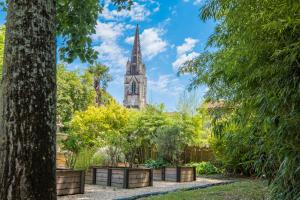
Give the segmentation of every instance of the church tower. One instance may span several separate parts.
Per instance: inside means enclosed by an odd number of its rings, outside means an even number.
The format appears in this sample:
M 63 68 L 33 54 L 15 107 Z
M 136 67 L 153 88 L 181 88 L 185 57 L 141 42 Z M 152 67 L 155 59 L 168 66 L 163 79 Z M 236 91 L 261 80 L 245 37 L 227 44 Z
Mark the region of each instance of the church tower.
M 123 103 L 125 107 L 130 108 L 135 108 L 139 109 L 143 108 L 146 104 L 147 79 L 146 74 L 146 70 L 145 66 L 142 61 L 142 57 L 141 50 L 139 34 L 139 28 L 137 24 L 136 28 L 134 42 L 132 51 L 131 56 L 131 60 L 127 62 L 126 69 L 126 71 L 124 83 L 124 101 Z

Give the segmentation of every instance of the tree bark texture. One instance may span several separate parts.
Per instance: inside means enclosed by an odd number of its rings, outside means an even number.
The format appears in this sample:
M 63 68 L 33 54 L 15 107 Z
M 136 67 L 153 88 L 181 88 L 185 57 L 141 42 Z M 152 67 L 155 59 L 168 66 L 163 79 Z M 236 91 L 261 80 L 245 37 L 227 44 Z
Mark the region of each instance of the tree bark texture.
M 1 85 L 0 126 L 0 200 L 51 200 L 56 199 L 55 161 L 56 153 L 55 144 L 56 122 L 56 57 L 55 34 L 55 0 L 10 0 L 8 4 L 8 9 L 6 29 L 6 38 L 4 60 L 3 80 Z

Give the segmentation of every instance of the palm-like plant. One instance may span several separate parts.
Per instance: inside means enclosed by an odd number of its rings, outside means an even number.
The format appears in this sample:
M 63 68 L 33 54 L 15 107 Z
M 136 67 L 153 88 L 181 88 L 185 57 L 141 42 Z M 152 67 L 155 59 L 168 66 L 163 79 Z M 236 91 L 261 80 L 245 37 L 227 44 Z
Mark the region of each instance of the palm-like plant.
M 102 97 L 103 96 L 103 92 L 105 92 L 108 86 L 108 83 L 113 80 L 111 74 L 109 74 L 109 67 L 99 63 L 95 64 L 97 65 L 89 66 L 88 71 L 88 72 L 92 74 L 94 78 L 94 86 L 96 93 L 96 99 L 95 101 L 98 106 L 99 104 L 99 106 L 104 104 L 104 101 Z

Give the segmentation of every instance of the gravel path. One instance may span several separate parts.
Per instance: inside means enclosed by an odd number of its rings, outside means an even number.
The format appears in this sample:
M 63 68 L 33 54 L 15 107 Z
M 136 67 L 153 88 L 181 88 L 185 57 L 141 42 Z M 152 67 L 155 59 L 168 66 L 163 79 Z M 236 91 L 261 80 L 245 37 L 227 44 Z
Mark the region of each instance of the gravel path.
M 185 183 L 165 182 L 156 182 L 158 181 L 153 182 L 153 187 L 147 187 L 135 189 L 122 189 L 110 187 L 106 187 L 94 185 L 85 185 L 85 194 L 81 195 L 74 195 L 59 197 L 58 200 L 104 200 L 127 199 L 136 199 L 137 196 L 144 195 L 148 195 L 158 193 L 165 193 L 170 192 L 181 189 L 193 189 L 211 186 L 218 184 L 224 184 L 232 181 L 227 180 L 223 180 L 207 178 L 197 178 L 197 181 Z

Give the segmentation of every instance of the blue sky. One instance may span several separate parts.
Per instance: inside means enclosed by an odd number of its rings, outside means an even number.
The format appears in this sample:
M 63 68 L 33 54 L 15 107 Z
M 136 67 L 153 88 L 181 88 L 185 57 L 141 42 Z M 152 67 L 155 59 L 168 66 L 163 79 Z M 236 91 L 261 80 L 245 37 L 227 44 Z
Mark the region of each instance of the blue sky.
M 188 85 L 190 76 L 186 75 L 179 77 L 176 75 L 178 66 L 187 60 L 193 58 L 203 51 L 206 41 L 214 29 L 215 23 L 210 21 L 204 23 L 198 17 L 200 7 L 204 0 L 137 0 L 130 11 L 123 10 L 119 12 L 106 0 L 106 5 L 96 27 L 97 33 L 92 36 L 94 43 L 94 47 L 99 53 L 99 61 L 110 67 L 110 71 L 114 77 L 114 81 L 109 85 L 108 92 L 122 104 L 124 94 L 123 83 L 126 63 L 130 55 L 135 27 L 137 23 L 139 24 L 143 58 L 145 65 L 146 63 L 148 83 L 148 103 L 164 103 L 169 111 L 175 111 L 180 94 L 181 96 Z M 77 60 L 67 66 L 70 69 L 83 69 L 88 65 Z M 5 13 L 0 12 L 0 24 L 5 23 Z M 201 98 L 206 90 L 204 86 L 199 88 L 198 93 Z

